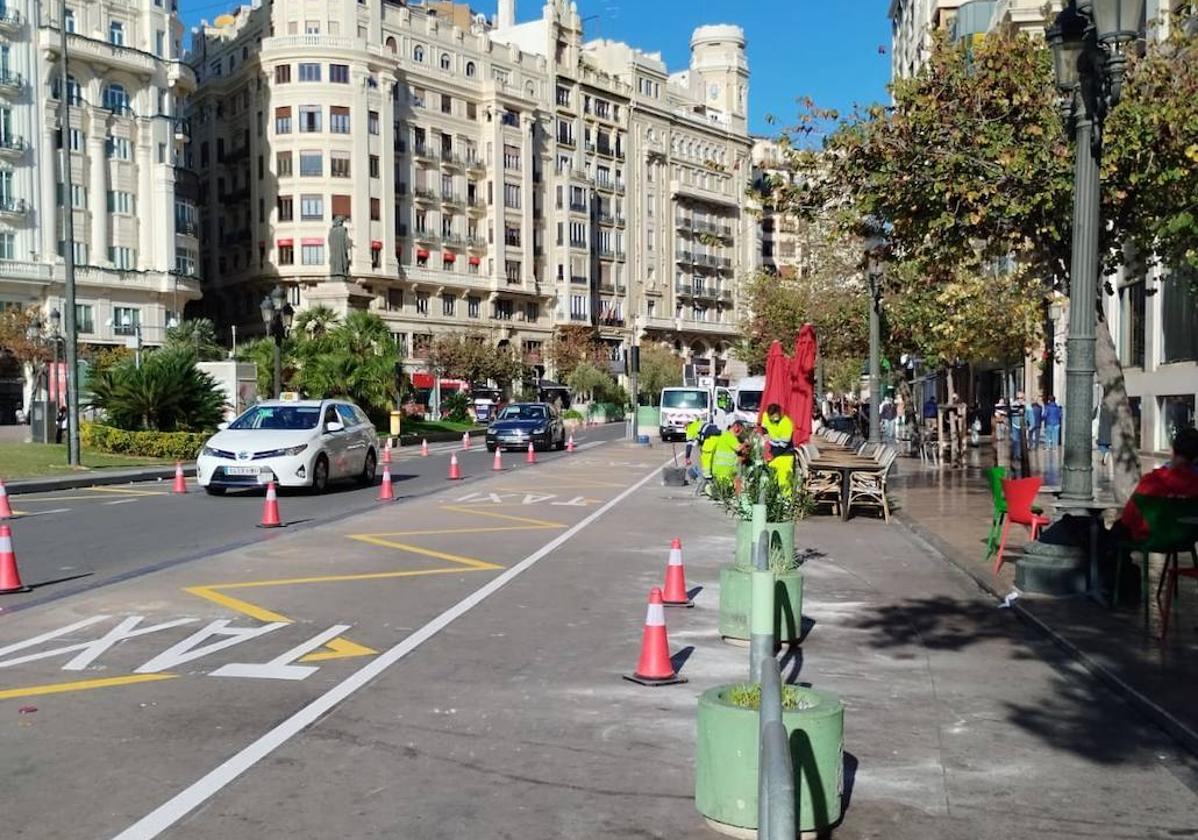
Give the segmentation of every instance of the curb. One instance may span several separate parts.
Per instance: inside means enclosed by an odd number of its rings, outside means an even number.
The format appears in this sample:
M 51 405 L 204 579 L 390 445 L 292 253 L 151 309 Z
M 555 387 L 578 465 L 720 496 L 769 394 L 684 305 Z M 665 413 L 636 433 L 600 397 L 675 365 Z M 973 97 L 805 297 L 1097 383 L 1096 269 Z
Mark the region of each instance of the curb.
M 6 483 L 6 489 L 13 495 L 40 493 L 79 488 L 171 479 L 175 476 L 175 466 L 166 466 L 122 471 L 97 471 L 68 476 L 14 480 Z M 195 464 L 183 464 L 184 475 L 192 478 L 195 474 Z
M 1170 736 L 1194 757 L 1198 757 L 1198 732 L 1176 717 L 1133 686 L 1116 673 L 1095 660 L 1067 638 L 1034 614 L 1032 610 L 1016 599 L 1010 607 L 1020 618 L 1060 648 L 1092 676 L 1113 689 Z M 982 590 L 1001 601 L 1006 597 L 996 589 L 993 582 L 957 560 L 953 551 L 942 546 L 940 539 L 899 510 L 891 516 L 910 533 L 945 562 L 966 575 Z

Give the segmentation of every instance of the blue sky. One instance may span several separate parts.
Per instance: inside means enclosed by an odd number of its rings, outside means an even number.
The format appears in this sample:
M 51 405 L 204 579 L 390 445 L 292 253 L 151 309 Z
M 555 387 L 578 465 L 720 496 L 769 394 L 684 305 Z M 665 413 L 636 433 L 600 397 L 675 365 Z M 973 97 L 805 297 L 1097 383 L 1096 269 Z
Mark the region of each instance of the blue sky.
M 658 0 L 578 0 L 587 38 L 603 37 L 626 41 L 649 51 L 661 51 L 671 71 L 685 69 L 689 59 L 689 37 L 694 28 L 705 23 L 735 23 L 745 28 L 751 76 L 750 89 L 751 131 L 763 134 L 777 133 L 765 120 L 772 113 L 782 125 L 790 122 L 796 113 L 795 98 L 810 95 L 818 105 L 847 111 L 854 105 L 887 100 L 885 85 L 889 77 L 889 25 L 886 0 Z M 217 0 L 181 0 L 180 9 L 184 20 L 189 26 L 237 5 L 233 0 L 224 5 Z M 540 15 L 541 0 L 517 0 L 517 20 L 527 20 Z M 495 12 L 496 0 L 479 0 L 470 5 L 489 16 Z

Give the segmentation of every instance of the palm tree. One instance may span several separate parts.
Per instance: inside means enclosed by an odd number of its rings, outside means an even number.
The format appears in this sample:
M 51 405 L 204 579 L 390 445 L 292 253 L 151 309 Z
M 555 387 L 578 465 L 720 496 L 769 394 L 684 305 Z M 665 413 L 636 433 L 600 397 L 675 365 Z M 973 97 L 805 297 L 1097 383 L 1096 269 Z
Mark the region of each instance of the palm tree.
M 295 317 L 292 333 L 299 341 L 310 340 L 318 341 L 324 338 L 339 325 L 340 318 L 335 311 L 325 305 L 319 305 L 301 312 Z
M 104 412 L 108 423 L 123 430 L 202 431 L 214 428 L 222 420 L 225 401 L 224 394 L 211 376 L 198 370 L 192 349 L 163 349 L 148 354 L 140 367 L 128 360 L 93 374 L 89 382 L 90 392 L 89 405 Z
M 224 359 L 228 352 L 220 343 L 217 337 L 217 330 L 213 321 L 207 318 L 196 318 L 182 321 L 166 330 L 164 347 L 191 352 L 198 361 L 214 361 Z

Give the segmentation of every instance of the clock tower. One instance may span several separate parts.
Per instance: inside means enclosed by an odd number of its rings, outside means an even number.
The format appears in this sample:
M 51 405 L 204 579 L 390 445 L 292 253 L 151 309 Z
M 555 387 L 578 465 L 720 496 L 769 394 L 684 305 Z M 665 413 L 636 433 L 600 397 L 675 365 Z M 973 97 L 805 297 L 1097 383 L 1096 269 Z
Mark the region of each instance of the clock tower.
M 726 114 L 732 127 L 744 131 L 747 119 L 749 72 L 745 50 L 746 42 L 743 30 L 739 26 L 724 24 L 697 27 L 692 35 L 690 67 L 693 84 L 709 109 Z

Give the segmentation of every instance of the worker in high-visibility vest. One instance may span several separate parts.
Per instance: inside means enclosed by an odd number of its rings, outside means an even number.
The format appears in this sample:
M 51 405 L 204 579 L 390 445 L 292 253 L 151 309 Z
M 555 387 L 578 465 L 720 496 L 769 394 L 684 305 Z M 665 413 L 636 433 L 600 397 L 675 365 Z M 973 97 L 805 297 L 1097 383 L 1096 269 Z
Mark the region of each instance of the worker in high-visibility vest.
M 765 433 L 770 453 L 769 468 L 774 471 L 780 489 L 784 492 L 789 492 L 792 485 L 795 455 L 795 449 L 793 443 L 793 423 L 777 403 L 772 403 L 767 408 L 760 423 Z
M 699 416 L 688 423 L 685 429 L 685 439 L 686 443 L 685 452 L 685 462 L 688 467 L 692 462 L 692 450 L 698 446 L 700 435 L 704 425 L 703 421 Z
M 736 477 L 739 465 L 742 443 L 740 436 L 743 432 L 744 426 L 740 420 L 735 420 L 728 429 L 716 437 L 716 441 L 712 458 L 712 475 L 715 480 L 720 482 L 731 481 Z

